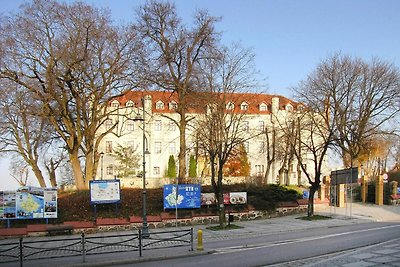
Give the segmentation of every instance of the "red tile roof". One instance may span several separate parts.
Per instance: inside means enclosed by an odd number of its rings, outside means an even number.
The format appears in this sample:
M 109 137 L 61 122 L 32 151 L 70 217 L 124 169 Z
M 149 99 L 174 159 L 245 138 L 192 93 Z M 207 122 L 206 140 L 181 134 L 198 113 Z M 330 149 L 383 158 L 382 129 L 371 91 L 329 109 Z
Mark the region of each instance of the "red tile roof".
M 284 110 L 288 104 L 291 104 L 295 110 L 300 104 L 283 96 L 275 95 L 252 93 L 234 93 L 225 98 L 226 104 L 230 102 L 234 103 L 235 111 L 239 112 L 241 104 L 244 103 L 248 104 L 247 114 L 268 114 L 271 112 L 272 100 L 275 97 L 279 98 L 279 109 Z M 171 102 L 179 103 L 178 97 L 177 93 L 169 91 L 128 91 L 123 94 L 115 98 L 122 106 L 125 106 L 128 101 L 133 101 L 136 107 L 142 107 L 141 99 L 145 96 L 151 96 L 152 100 L 152 108 L 154 113 L 170 113 L 175 111 L 168 108 Z M 222 94 L 211 93 L 200 93 L 191 93 L 187 98 L 189 106 L 188 113 L 202 113 L 207 103 L 215 96 L 221 95 Z M 156 109 L 156 103 L 160 101 L 164 102 L 164 109 Z M 267 111 L 260 111 L 260 104 L 267 104 Z

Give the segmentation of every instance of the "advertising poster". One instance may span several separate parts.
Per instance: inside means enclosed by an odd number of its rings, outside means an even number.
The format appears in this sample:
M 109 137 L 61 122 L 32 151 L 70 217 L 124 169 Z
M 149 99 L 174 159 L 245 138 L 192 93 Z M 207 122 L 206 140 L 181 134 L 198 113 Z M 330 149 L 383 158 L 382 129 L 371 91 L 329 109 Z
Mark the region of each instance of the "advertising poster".
M 16 200 L 17 218 L 22 219 L 44 218 L 44 191 L 42 188 L 28 187 L 22 187 L 17 190 Z
M 14 191 L 4 191 L 3 194 L 3 209 L 4 215 L 3 213 L 4 218 L 16 218 L 16 192 Z
M 57 218 L 57 189 L 55 188 L 49 188 L 44 190 L 44 218 Z
M 247 202 L 247 192 L 231 192 L 229 196 L 229 198 L 230 204 L 246 204 Z
M 171 184 L 167 185 L 164 185 L 164 209 L 181 208 L 179 209 L 196 208 L 200 208 L 201 198 L 201 186 L 198 184 L 178 184 L 178 191 L 177 189 L 177 185 Z
M 119 203 L 120 201 L 120 180 L 93 180 L 95 181 L 90 181 L 90 201 L 92 205 L 95 204 L 100 204 Z
M 201 193 L 201 205 L 212 205 L 216 204 L 216 198 L 214 193 Z
M 57 188 L 44 188 L 26 186 L 20 188 L 16 191 L 0 191 L 0 219 L 24 219 L 47 218 L 57 218 Z

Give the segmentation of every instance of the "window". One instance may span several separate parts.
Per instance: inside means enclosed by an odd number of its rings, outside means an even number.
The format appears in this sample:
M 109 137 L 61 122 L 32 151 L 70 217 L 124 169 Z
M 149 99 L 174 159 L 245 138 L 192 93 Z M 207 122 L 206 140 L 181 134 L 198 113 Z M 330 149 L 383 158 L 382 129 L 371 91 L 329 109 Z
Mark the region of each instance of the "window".
M 161 142 L 155 142 L 154 148 L 155 154 L 160 154 L 161 152 Z
M 129 149 L 134 149 L 134 141 L 127 141 L 126 143 L 126 147 L 131 148 Z
M 113 123 L 112 119 L 107 119 L 105 122 L 105 126 L 108 131 L 110 128 L 112 128 L 113 124 Z
M 226 109 L 229 110 L 233 110 L 234 108 L 234 103 L 233 102 L 229 102 L 226 106 Z
M 177 103 L 173 101 L 169 104 L 169 109 L 172 110 L 176 110 L 177 108 Z
M 265 151 L 265 143 L 264 142 L 260 142 L 259 145 L 259 153 L 264 153 Z
M 257 176 L 261 176 L 264 175 L 264 165 L 255 165 L 256 174 Z
M 249 121 L 243 121 L 242 128 L 242 130 L 247 132 L 248 130 L 249 132 Z
M 156 120 L 155 123 L 155 129 L 153 130 L 157 131 L 161 131 L 162 127 L 162 123 L 161 120 Z
M 245 102 L 244 101 L 241 105 L 241 110 L 246 111 L 244 110 L 248 110 L 248 104 Z
M 245 142 L 243 143 L 244 147 L 246 153 L 249 153 L 249 142 Z
M 259 121 L 258 126 L 259 124 L 259 130 L 263 132 L 265 130 L 265 126 L 264 121 Z
M 260 111 L 267 111 L 267 105 L 263 103 L 262 103 L 259 108 Z
M 172 121 L 170 121 L 168 125 L 168 130 L 171 131 L 175 131 L 176 127 L 176 124 Z
M 127 123 L 127 130 L 130 131 L 134 131 L 134 121 L 130 120 L 128 120 Z
M 130 100 L 131 101 L 127 101 L 126 103 L 126 107 L 133 107 L 134 106 L 134 102 Z
M 156 104 L 156 108 L 157 110 L 161 110 L 164 109 L 164 103 L 162 101 L 158 101 Z
M 160 167 L 153 167 L 153 175 L 160 175 Z
M 176 147 L 174 142 L 170 142 L 172 143 L 169 143 L 169 153 L 170 155 L 174 155 L 176 152 Z
M 119 105 L 119 102 L 117 101 L 113 101 L 111 105 L 113 107 L 117 107 L 118 109 Z
M 106 143 L 106 150 L 105 148 L 106 153 L 112 153 L 113 151 L 112 145 L 112 141 L 106 141 L 105 145 Z
M 285 108 L 287 110 L 285 111 L 292 112 L 293 110 L 293 106 L 291 104 L 287 104 Z
M 107 166 L 106 170 L 106 174 L 109 175 L 113 175 L 113 167 L 114 166 L 111 165 Z

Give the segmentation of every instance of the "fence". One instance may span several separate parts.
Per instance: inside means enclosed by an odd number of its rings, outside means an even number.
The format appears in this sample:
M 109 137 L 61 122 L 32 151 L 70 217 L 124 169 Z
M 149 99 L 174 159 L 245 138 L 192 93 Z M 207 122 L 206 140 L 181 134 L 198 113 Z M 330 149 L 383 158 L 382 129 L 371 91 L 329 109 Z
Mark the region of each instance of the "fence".
M 110 253 L 138 251 L 140 258 L 145 250 L 189 246 L 191 251 L 193 251 L 193 228 L 186 230 L 180 230 L 156 232 L 152 233 L 147 237 L 143 237 L 140 229 L 137 233 L 132 233 L 116 235 L 86 236 L 83 232 L 81 237 L 62 238 L 58 239 L 53 238 L 39 241 L 26 241 L 22 238 L 13 242 L 2 242 L 0 250 L 0 263 L 14 262 L 19 261 L 22 267 L 25 260 L 33 260 L 46 259 L 60 257 L 69 257 L 73 256 L 82 257 L 82 262 L 86 262 L 86 256 L 99 254 Z

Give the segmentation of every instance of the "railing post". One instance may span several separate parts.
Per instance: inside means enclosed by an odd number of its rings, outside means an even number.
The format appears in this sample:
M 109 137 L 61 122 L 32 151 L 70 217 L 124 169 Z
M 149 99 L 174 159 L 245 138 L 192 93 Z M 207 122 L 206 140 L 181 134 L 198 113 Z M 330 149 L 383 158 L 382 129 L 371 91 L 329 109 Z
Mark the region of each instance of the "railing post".
M 22 236 L 19 240 L 19 255 L 20 267 L 24 266 L 23 265 L 23 239 Z
M 82 258 L 82 262 L 84 263 L 86 259 L 86 254 L 85 241 L 85 237 L 84 233 L 82 233 L 81 238 L 81 242 Z
M 190 231 L 190 247 L 191 247 L 190 251 L 193 251 L 194 250 L 193 245 L 193 239 L 194 241 L 193 236 L 193 228 L 191 228 Z
M 139 256 L 142 257 L 142 233 L 141 229 L 138 230 L 139 246 Z

